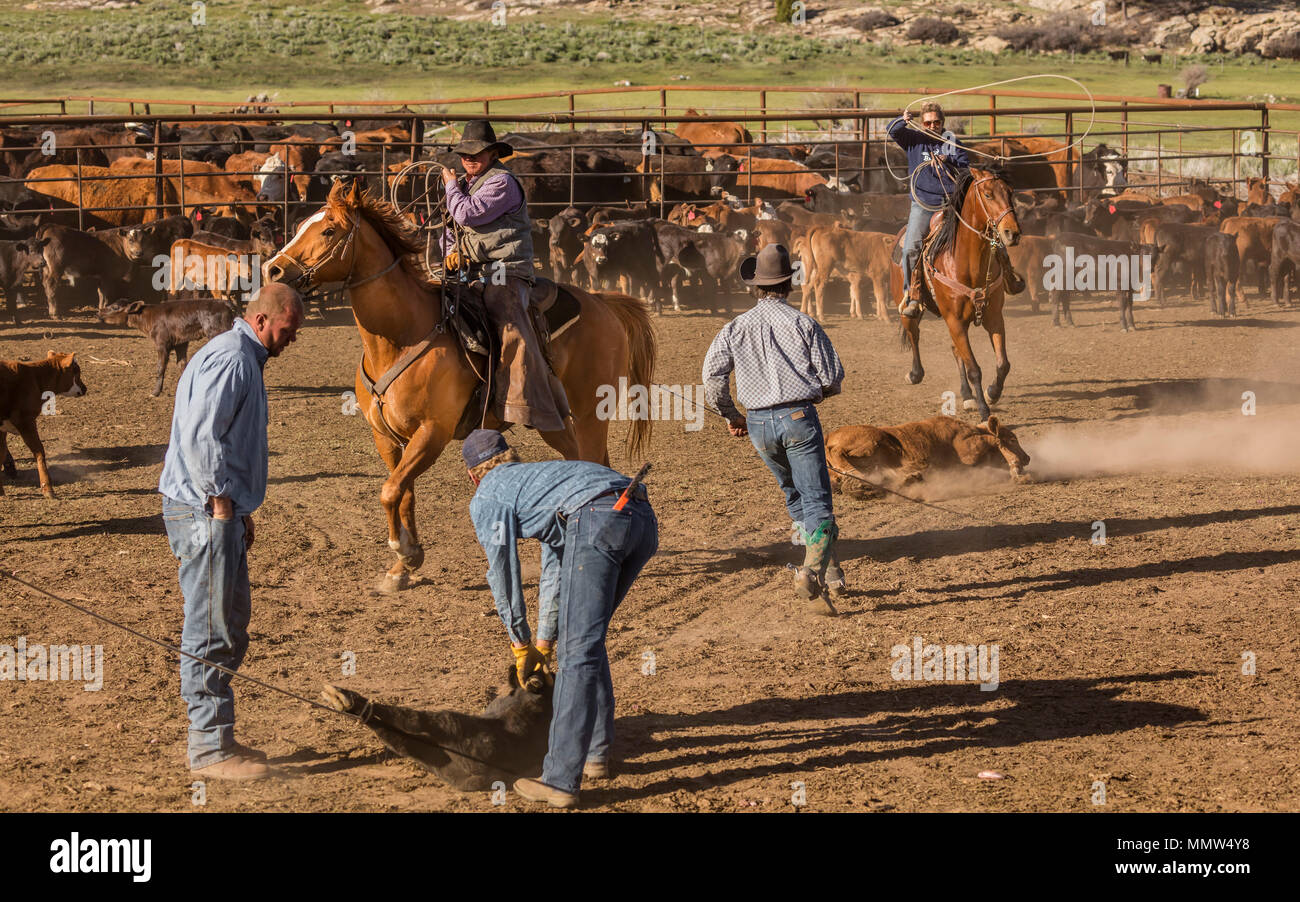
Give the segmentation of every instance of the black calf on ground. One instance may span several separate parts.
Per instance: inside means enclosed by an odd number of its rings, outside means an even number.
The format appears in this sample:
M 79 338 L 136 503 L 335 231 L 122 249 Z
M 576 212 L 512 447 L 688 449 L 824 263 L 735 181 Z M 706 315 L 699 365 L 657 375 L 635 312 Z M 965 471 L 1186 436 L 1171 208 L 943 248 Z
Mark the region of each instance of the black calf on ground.
M 22 285 L 28 272 L 39 272 L 44 265 L 44 259 L 42 253 L 45 241 L 33 238 L 22 241 L 0 240 L 0 290 L 4 295 L 8 312 L 16 325 L 19 321 L 18 306 L 18 298 L 22 290 Z
M 542 686 L 540 678 L 530 677 L 528 689 L 518 687 L 514 666 L 509 668 L 509 690 L 491 701 L 482 717 L 444 710 L 422 711 L 400 706 L 375 703 L 349 690 L 327 684 L 321 698 L 335 710 L 358 715 L 389 749 L 405 757 L 412 758 L 460 792 L 487 790 L 497 781 L 511 782 L 518 777 L 539 776 L 547 750 L 549 729 L 552 712 L 552 688 Z

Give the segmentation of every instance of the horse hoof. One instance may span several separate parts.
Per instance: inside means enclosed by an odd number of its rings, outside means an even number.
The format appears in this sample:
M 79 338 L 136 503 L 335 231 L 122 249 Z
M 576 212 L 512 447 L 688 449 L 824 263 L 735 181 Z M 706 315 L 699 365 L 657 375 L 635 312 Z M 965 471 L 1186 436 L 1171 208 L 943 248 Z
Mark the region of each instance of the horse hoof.
M 410 582 L 410 573 L 404 570 L 398 574 L 386 573 L 377 587 L 378 591 L 383 594 L 391 594 L 399 592 L 407 588 Z
M 965 399 L 963 402 L 963 409 L 968 411 L 973 410 L 977 410 L 979 405 L 974 399 Z
M 987 403 L 991 406 L 995 405 L 998 402 L 1000 395 L 992 393 L 986 389 L 984 393 Z
M 912 385 L 920 384 L 923 378 L 923 374 L 908 373 L 907 380 Z

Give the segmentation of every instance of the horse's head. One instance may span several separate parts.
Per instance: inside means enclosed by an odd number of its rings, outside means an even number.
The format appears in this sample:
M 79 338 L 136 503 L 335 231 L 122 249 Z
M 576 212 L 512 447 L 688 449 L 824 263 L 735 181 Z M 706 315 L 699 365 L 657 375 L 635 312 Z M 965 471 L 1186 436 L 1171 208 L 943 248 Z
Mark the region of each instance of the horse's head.
M 973 180 L 969 189 L 967 209 L 976 211 L 972 225 L 990 235 L 994 233 L 1000 242 L 1006 246 L 1015 246 L 1020 241 L 1021 229 L 1016 217 L 1011 186 L 1001 173 L 972 167 L 971 172 Z M 970 195 L 975 195 L 973 209 L 969 204 Z
M 302 222 L 293 238 L 263 266 L 264 282 L 284 282 L 304 291 L 325 283 L 347 281 L 355 261 L 355 242 L 360 223 L 361 188 L 357 182 L 347 185 L 336 183 L 322 209 Z

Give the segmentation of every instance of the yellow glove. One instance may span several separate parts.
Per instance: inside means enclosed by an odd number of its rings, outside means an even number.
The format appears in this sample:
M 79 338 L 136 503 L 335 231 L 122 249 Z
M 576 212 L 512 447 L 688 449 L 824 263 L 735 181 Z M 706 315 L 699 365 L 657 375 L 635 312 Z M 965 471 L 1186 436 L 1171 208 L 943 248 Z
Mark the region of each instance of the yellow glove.
M 536 672 L 540 672 L 543 678 L 549 683 L 551 678 L 546 669 L 546 656 L 531 642 L 521 648 L 512 645 L 512 652 L 515 658 L 516 666 L 516 673 L 518 684 L 522 687 L 526 686 L 527 680 Z
M 444 271 L 450 272 L 459 270 L 461 264 L 459 253 L 454 250 L 447 254 L 444 260 Z
M 555 651 L 556 647 L 553 642 L 548 648 L 538 648 L 539 653 L 543 656 L 547 669 L 550 674 L 554 675 L 556 671 L 555 662 Z

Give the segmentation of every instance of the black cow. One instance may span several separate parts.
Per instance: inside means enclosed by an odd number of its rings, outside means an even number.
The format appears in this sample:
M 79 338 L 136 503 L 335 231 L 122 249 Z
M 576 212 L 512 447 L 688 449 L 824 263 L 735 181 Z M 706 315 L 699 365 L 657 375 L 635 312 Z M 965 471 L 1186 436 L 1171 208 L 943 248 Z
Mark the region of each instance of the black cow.
M 1050 238 L 1051 243 L 1050 254 L 1059 256 L 1055 275 L 1045 269 L 1044 277 L 1053 309 L 1053 326 L 1060 326 L 1062 322 L 1074 326 L 1070 306 L 1070 298 L 1068 265 L 1071 260 L 1079 261 L 1085 255 L 1091 256 L 1098 279 L 1094 284 L 1093 290 L 1115 291 L 1120 317 L 1121 331 L 1126 332 L 1136 328 L 1132 311 L 1134 288 L 1141 280 L 1142 272 L 1133 273 L 1131 263 L 1136 256 L 1140 267 L 1141 247 L 1133 243 L 1104 239 L 1091 234 L 1060 232 Z M 1117 287 L 1109 283 L 1112 275 L 1118 273 L 1118 267 L 1109 264 L 1120 256 L 1127 259 L 1128 283 L 1127 287 Z M 1106 288 L 1100 288 L 1100 276 L 1105 272 Z M 1055 281 L 1057 276 L 1061 277 L 1060 284 Z
M 1180 223 L 1162 223 L 1154 229 L 1153 274 L 1156 304 L 1164 306 L 1172 274 L 1180 268 L 1188 275 L 1190 293 L 1194 299 L 1199 297 L 1199 289 L 1206 284 L 1205 265 L 1205 250 L 1207 242 L 1214 236 L 1221 234 L 1214 226 Z
M 1204 252 L 1205 279 L 1210 291 L 1211 313 L 1221 317 L 1237 315 L 1237 301 L 1240 297 L 1244 306 L 1244 296 L 1240 284 L 1241 267 L 1235 237 L 1217 232 L 1208 239 Z
M 675 310 L 680 308 L 679 289 L 684 278 L 688 277 L 698 286 L 709 312 L 715 311 L 715 300 L 720 299 L 726 312 L 731 313 L 731 292 L 738 287 L 738 266 L 745 253 L 745 242 L 729 235 L 703 233 L 662 221 L 656 221 L 654 225 L 662 252 L 665 281 L 671 290 Z
M 18 300 L 23 282 L 29 272 L 39 272 L 44 265 L 43 249 L 48 240 L 33 239 L 17 241 L 0 240 L 0 289 L 5 297 L 7 309 L 15 324 L 19 324 Z
M 805 206 L 809 211 L 839 215 L 848 212 L 860 216 L 865 216 L 868 195 L 851 192 L 840 192 L 827 185 L 815 185 L 804 192 Z
M 586 215 L 576 207 L 570 206 L 550 218 L 548 225 L 548 240 L 550 265 L 553 280 L 557 282 L 569 282 L 579 274 L 576 261 L 584 246 L 584 233 L 587 227 Z
M 528 688 L 520 688 L 512 666 L 506 691 L 491 701 L 481 717 L 445 710 L 425 711 L 374 702 L 350 690 L 328 684 L 322 693 L 323 701 L 336 710 L 358 716 L 391 751 L 414 760 L 449 784 L 454 789 L 464 792 L 489 790 L 496 781 L 509 783 L 518 778 L 539 776 L 548 747 L 553 689 L 536 677 L 530 678 Z
M 73 303 L 100 306 L 127 297 L 131 293 L 134 268 L 126 256 L 93 234 L 58 225 L 45 225 L 37 232 L 37 239 L 46 241 L 43 250 L 45 265 L 42 277 L 50 318 L 58 318 L 66 305 L 62 301 L 67 289 L 71 290 Z
M 224 235 L 230 238 L 241 240 L 248 240 L 250 236 L 250 227 L 235 217 L 218 216 L 203 207 L 196 207 L 191 213 L 191 219 L 195 230 Z
M 600 203 L 641 201 L 642 197 L 641 179 L 624 159 L 612 153 L 596 150 L 581 150 L 574 152 L 572 161 L 568 150 L 547 150 L 528 153 L 517 153 L 502 163 L 520 182 L 528 202 L 530 216 L 535 219 L 549 218 L 555 210 L 571 203 L 581 208 Z M 573 169 L 572 188 L 570 184 L 570 165 Z
M 1285 219 L 1274 227 L 1269 275 L 1272 299 L 1276 305 L 1290 304 L 1291 291 L 1300 276 L 1300 224 Z
M 629 221 L 615 223 L 594 229 L 584 237 L 582 257 L 590 285 L 595 288 L 609 286 L 619 283 L 626 293 L 647 296 L 651 299 L 657 313 L 662 311 L 663 294 L 660 265 L 663 258 L 654 226 L 646 221 Z

